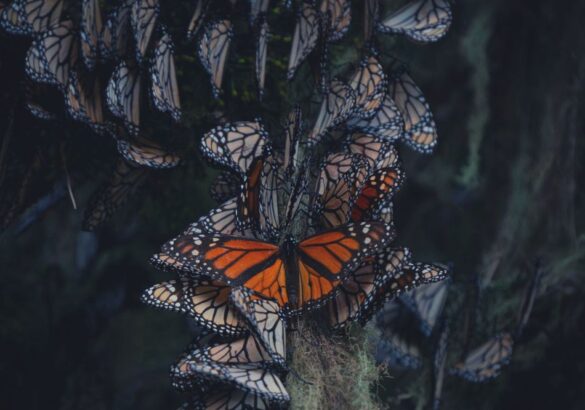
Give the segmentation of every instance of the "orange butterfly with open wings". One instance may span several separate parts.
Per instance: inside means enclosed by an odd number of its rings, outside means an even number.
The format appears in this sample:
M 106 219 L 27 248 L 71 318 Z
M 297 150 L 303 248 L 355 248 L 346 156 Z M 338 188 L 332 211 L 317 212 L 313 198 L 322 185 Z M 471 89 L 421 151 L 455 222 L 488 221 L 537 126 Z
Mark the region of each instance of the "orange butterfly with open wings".
M 311 236 L 297 243 L 291 239 L 286 239 L 280 245 L 253 239 L 201 232 L 177 237 L 163 246 L 161 253 L 154 256 L 151 262 L 164 268 L 170 268 L 200 276 L 207 276 L 224 282 L 231 286 L 243 286 L 254 291 L 260 296 L 275 299 L 287 314 L 295 314 L 305 309 L 311 309 L 321 305 L 336 293 L 338 285 L 369 256 L 373 255 L 385 246 L 395 236 L 392 228 L 379 222 L 362 222 L 357 224 L 352 223 Z

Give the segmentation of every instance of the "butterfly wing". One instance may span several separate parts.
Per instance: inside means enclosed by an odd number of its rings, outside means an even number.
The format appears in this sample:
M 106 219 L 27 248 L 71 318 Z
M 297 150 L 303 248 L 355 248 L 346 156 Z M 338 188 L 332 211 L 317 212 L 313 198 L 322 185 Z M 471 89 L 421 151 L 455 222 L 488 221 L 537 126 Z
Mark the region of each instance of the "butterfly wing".
M 317 119 L 309 135 L 309 143 L 314 144 L 318 143 L 325 133 L 345 120 L 350 114 L 355 106 L 356 98 L 356 94 L 352 87 L 339 80 L 333 80 L 330 85 L 329 89 L 325 96 L 321 105 Z
M 288 303 L 288 296 L 286 286 L 286 273 L 284 263 L 277 246 L 266 242 L 241 237 L 216 234 L 209 234 L 203 232 L 192 235 L 182 235 L 168 242 L 163 247 L 163 253 L 169 256 L 171 260 L 160 260 L 156 261 L 163 266 L 198 275 L 204 274 L 232 286 L 244 286 L 266 297 L 275 299 L 281 307 Z
M 88 125 L 96 132 L 102 134 L 107 128 L 104 117 L 104 106 L 101 93 L 102 91 L 101 82 L 97 76 L 90 74 L 85 74 L 82 72 L 71 71 L 69 74 L 69 84 L 65 96 L 65 100 L 67 112 L 74 120 L 81 121 Z
M 404 120 L 405 133 L 404 138 L 406 143 L 412 148 L 423 153 L 431 153 L 437 143 L 437 131 L 433 116 L 429 106 L 420 89 L 405 71 L 399 72 L 395 73 L 390 81 L 389 90 L 389 94 L 400 111 Z
M 349 274 L 354 271 L 363 263 L 365 258 L 372 256 L 386 245 L 395 236 L 392 228 L 381 223 L 375 222 L 366 222 L 357 224 L 349 224 L 326 231 L 309 237 L 299 243 L 297 248 L 298 280 L 298 306 L 302 308 L 310 308 L 320 305 L 330 297 L 334 296 L 334 291 Z
M 66 20 L 55 25 L 43 33 L 33 41 L 27 55 L 26 74 L 34 81 L 57 86 L 62 90 L 66 90 L 69 84 L 69 74 L 76 65 L 79 57 L 79 42 L 76 30 L 74 29 L 72 20 Z
M 198 50 L 199 58 L 204 68 L 209 74 L 214 97 L 218 98 L 221 91 L 227 56 L 233 33 L 232 23 L 228 20 L 218 20 L 207 25 L 204 33 L 200 41 Z
M 171 280 L 154 285 L 144 291 L 141 297 L 142 303 L 166 310 L 184 312 L 185 306 L 184 307 L 186 289 L 188 284 L 184 281 Z
M 347 123 L 348 128 L 352 130 L 358 130 L 376 137 L 387 142 L 391 142 L 399 138 L 405 130 L 405 124 L 401 113 L 393 99 L 387 95 L 382 101 L 374 115 L 367 118 L 352 117 Z
M 308 2 L 303 2 L 299 11 L 293 37 L 289 59 L 287 77 L 290 81 L 294 76 L 298 68 L 306 58 L 311 51 L 315 48 L 319 37 L 319 16 L 317 10 Z
M 181 106 L 175 66 L 174 53 L 174 47 L 169 33 L 165 33 L 157 42 L 152 60 L 150 69 L 151 85 L 150 94 L 155 107 L 162 112 L 168 112 L 175 121 L 179 121 L 181 116 Z
M 367 118 L 372 116 L 381 106 L 386 94 L 387 88 L 387 83 L 386 76 L 383 71 L 383 68 L 375 55 L 371 55 L 360 63 L 360 67 L 356 72 L 351 80 L 350 85 L 356 93 L 356 101 L 353 114 L 359 118 Z
M 208 392 L 198 395 L 191 401 L 183 405 L 180 410 L 207 410 L 211 409 L 224 410 L 255 409 L 264 410 L 269 410 L 274 405 L 270 401 L 253 393 L 227 387 L 215 387 Z
M 205 157 L 214 162 L 227 167 L 240 175 L 245 176 L 249 171 L 253 162 L 258 158 L 266 154 L 270 149 L 270 144 L 268 134 L 261 123 L 257 121 L 242 121 L 240 122 L 228 123 L 215 127 L 204 135 L 201 144 L 201 151 Z
M 355 198 L 356 191 L 365 179 L 368 171 L 366 162 L 358 156 L 353 154 L 338 153 L 333 154 L 326 158 L 325 162 L 321 169 L 316 188 L 317 197 L 313 215 L 313 224 L 317 226 L 323 226 L 327 228 L 340 226 L 349 221 L 350 214 Z
M 452 20 L 452 13 L 450 5 L 447 0 L 417 0 L 409 3 L 400 9 L 392 13 L 381 22 L 378 26 L 379 30 L 386 33 L 401 34 L 405 35 L 411 39 L 416 41 L 425 43 L 438 41 L 445 35 L 450 27 Z
M 420 321 L 421 330 L 425 335 L 429 336 L 437 322 L 444 308 L 448 291 L 448 281 L 440 281 L 415 288 L 407 295 L 400 296 L 402 300 L 406 306 L 412 310 Z M 421 275 L 429 275 L 443 277 L 447 275 L 447 269 L 440 265 L 426 265 L 421 271 Z
M 99 42 L 103 27 L 102 21 L 102 17 L 99 0 L 83 0 L 81 4 L 82 9 L 81 16 L 81 28 L 80 32 L 81 44 L 81 52 L 84 63 L 89 70 L 93 70 L 95 66 L 99 50 Z
M 394 146 L 379 138 L 368 134 L 360 133 L 353 133 L 348 138 L 346 142 L 346 152 L 357 155 L 359 155 L 367 161 L 370 169 L 374 171 L 382 168 L 394 166 L 398 161 L 398 154 Z
M 132 5 L 130 19 L 136 47 L 136 60 L 141 63 L 145 55 L 160 12 L 159 0 L 135 0 Z
M 108 83 L 106 90 L 106 102 L 109 109 L 113 115 L 123 120 L 125 125 L 133 135 L 137 135 L 139 130 L 140 119 L 141 78 L 138 66 L 134 63 L 122 61 L 115 69 Z
M 420 350 L 416 345 L 411 343 L 395 333 L 392 333 L 389 337 L 380 341 L 377 347 L 376 356 L 380 362 L 384 362 L 394 366 L 413 369 L 419 369 L 422 365 L 422 356 Z
M 389 202 L 400 189 L 402 185 L 404 177 L 403 171 L 397 167 L 389 167 L 377 171 L 368 178 L 358 195 L 351 211 L 351 220 L 355 222 L 361 221 L 365 218 L 372 215 L 373 211 L 379 209 L 381 204 Z
M 340 40 L 347 32 L 349 30 L 349 26 L 351 22 L 351 0 L 321 0 L 320 11 L 323 17 L 322 18 L 327 25 L 327 41 L 332 42 Z
M 103 26 L 99 45 L 101 56 L 105 59 L 119 59 L 126 55 L 129 49 L 132 36 L 130 30 L 130 19 L 131 11 L 134 0 L 125 0 L 109 14 Z
M 166 150 L 155 141 L 142 137 L 134 137 L 131 141 L 122 139 L 117 140 L 117 147 L 118 151 L 127 162 L 138 167 L 145 167 L 157 169 L 166 169 L 176 167 L 180 162 L 180 157 Z
M 469 353 L 463 361 L 457 364 L 449 370 L 450 374 L 459 376 L 471 382 L 482 382 L 490 380 L 498 376 L 501 372 L 502 367 L 509 363 L 513 350 L 513 337 L 508 333 L 502 333 L 492 338 Z
M 410 258 L 410 251 L 405 248 L 396 248 L 388 251 L 382 256 L 368 260 L 348 276 L 343 282 L 336 296 L 328 302 L 329 322 L 333 328 L 343 328 L 356 319 L 363 323 L 367 322 L 380 304 L 385 300 L 383 286 L 390 280 L 386 279 L 394 276 Z
M 202 25 L 207 14 L 207 10 L 210 4 L 210 0 L 197 0 L 196 3 L 194 12 L 189 24 L 187 31 L 187 39 L 192 40 L 196 36 Z
M 290 402 L 290 397 L 279 377 L 267 369 L 261 369 L 257 368 L 252 364 L 240 364 L 227 366 L 211 362 L 196 362 L 194 361 L 188 364 L 191 372 L 199 376 L 212 382 L 219 382 L 231 385 L 245 392 L 252 393 L 269 401 L 274 405 L 282 405 Z
M 254 295 L 248 289 L 242 288 L 233 288 L 231 295 L 231 299 L 234 305 L 240 312 L 248 324 L 249 328 L 252 333 L 262 345 L 268 354 L 271 361 L 283 367 L 286 367 L 286 334 L 285 336 L 286 322 L 277 301 L 261 299 Z

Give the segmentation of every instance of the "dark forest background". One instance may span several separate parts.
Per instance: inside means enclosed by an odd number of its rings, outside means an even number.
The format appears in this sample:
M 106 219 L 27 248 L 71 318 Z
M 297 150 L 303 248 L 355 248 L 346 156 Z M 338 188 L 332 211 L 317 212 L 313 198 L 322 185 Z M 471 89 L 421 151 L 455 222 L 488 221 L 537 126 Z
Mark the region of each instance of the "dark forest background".
M 394 202 L 399 243 L 411 247 L 418 260 L 452 263 L 455 281 L 464 284 L 479 278 L 486 285 L 480 301 L 473 344 L 513 324 L 536 260 L 541 261 L 545 273 L 531 321 L 521 340 L 517 341 L 511 365 L 496 380 L 477 386 L 449 376 L 445 386 L 444 409 L 579 409 L 585 402 L 585 206 L 583 193 L 585 110 L 585 3 L 581 1 L 457 1 L 454 6 L 454 23 L 447 37 L 435 45 L 419 46 L 402 39 L 384 39 L 384 49 L 406 61 L 434 111 L 440 142 L 433 156 L 423 156 L 400 146 L 408 181 Z M 282 64 L 290 45 L 276 37 L 269 63 L 268 95 L 262 104 L 242 89 L 253 87 L 252 46 L 236 47 L 228 66 L 226 104 L 214 102 L 192 44 L 177 44 L 180 83 L 185 115 L 181 125 L 171 127 L 167 119 L 151 119 L 151 128 L 187 147 L 187 161 L 177 169 L 155 172 L 141 191 L 95 234 L 80 231 L 83 207 L 113 161 L 116 148 L 111 140 L 72 123 L 52 124 L 34 120 L 18 107 L 26 41 L 0 36 L 0 139 L 11 126 L 10 151 L 28 158 L 40 149 L 48 159 L 65 143 L 71 169 L 80 169 L 73 184 L 80 210 L 73 210 L 62 184 L 63 168 L 35 167 L 40 198 L 57 198 L 55 204 L 33 221 L 26 212 L 0 235 L 0 409 L 165 409 L 178 407 L 182 398 L 172 390 L 168 377 L 169 366 L 189 342 L 189 328 L 182 316 L 158 311 L 140 304 L 141 290 L 170 277 L 149 267 L 148 258 L 164 242 L 214 205 L 207 191 L 215 170 L 206 167 L 194 148 L 202 134 L 213 125 L 212 111 L 221 109 L 230 121 L 264 116 L 276 135 L 279 119 L 287 113 L 285 94 L 303 92 L 285 85 Z M 417 409 L 416 393 L 423 381 L 415 376 L 386 377 L 383 390 L 393 408 Z M 190 4 L 175 1 L 177 8 L 163 7 L 163 16 L 177 24 L 170 28 L 177 40 L 188 23 Z M 332 51 L 340 62 L 355 55 L 342 44 Z M 22 168 L 2 176 L 17 183 Z M 398 402 L 391 398 L 403 394 L 414 398 Z

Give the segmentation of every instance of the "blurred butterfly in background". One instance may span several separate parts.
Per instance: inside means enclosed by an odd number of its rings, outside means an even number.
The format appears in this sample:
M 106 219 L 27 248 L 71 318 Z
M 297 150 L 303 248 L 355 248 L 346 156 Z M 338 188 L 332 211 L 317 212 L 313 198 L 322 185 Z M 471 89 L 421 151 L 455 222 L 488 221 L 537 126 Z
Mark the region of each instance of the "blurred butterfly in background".
M 508 364 L 512 356 L 514 342 L 512 336 L 508 333 L 502 333 L 495 336 L 469 353 L 463 360 L 449 369 L 449 374 L 461 377 L 471 382 L 484 382 L 492 379 L 496 377 L 500 374 L 502 367 Z
M 392 13 L 381 21 L 378 25 L 378 30 L 384 33 L 401 34 L 415 41 L 425 43 L 438 41 L 445 36 L 450 27 L 452 20 L 452 13 L 450 3 L 446 0 L 417 0 L 409 3 L 400 9 Z

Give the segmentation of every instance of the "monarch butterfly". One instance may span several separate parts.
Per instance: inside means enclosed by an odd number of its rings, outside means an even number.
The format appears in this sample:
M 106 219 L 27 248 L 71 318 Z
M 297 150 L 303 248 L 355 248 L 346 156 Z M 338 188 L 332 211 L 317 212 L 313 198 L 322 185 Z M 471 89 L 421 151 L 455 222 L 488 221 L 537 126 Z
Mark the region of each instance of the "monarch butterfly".
M 405 142 L 412 148 L 423 153 L 431 153 L 437 142 L 437 135 L 436 126 L 430 108 L 421 91 L 408 74 L 403 70 L 394 73 L 393 77 L 390 82 L 389 90 L 389 94 L 396 104 L 401 113 L 404 120 L 405 130 L 406 134 L 404 136 Z
M 184 296 L 186 292 L 187 281 L 185 280 L 180 283 L 174 279 L 170 281 L 164 282 L 155 285 L 149 288 L 142 294 L 141 299 L 143 303 L 167 310 L 176 311 L 180 312 L 185 310 L 184 301 Z
M 333 80 L 329 86 L 329 90 L 325 96 L 320 108 L 318 116 L 312 130 L 309 135 L 309 143 L 314 145 L 319 142 L 325 133 L 331 128 L 336 126 L 345 120 L 349 116 L 355 105 L 356 99 L 356 93 L 350 86 L 343 82 L 338 80 Z
M 351 274 L 342 284 L 336 296 L 327 303 L 330 325 L 337 329 L 347 326 L 351 321 L 358 320 L 363 323 L 367 322 L 376 309 L 385 299 L 381 290 L 388 281 L 410 258 L 410 251 L 406 248 L 396 248 L 368 261 Z
M 403 338 L 396 333 L 392 333 L 387 339 L 383 339 L 378 343 L 376 355 L 379 361 L 388 363 L 392 366 L 414 369 L 419 369 L 422 365 L 422 356 L 418 347 Z
M 113 115 L 123 120 L 125 125 L 132 135 L 137 135 L 139 131 L 140 123 L 141 78 L 139 69 L 136 63 L 121 61 L 114 70 L 106 88 L 106 101 L 109 109 Z
M 94 194 L 85 213 L 83 223 L 83 229 L 89 231 L 94 231 L 110 218 L 114 213 L 144 181 L 147 174 L 144 168 L 135 168 L 129 165 L 122 159 L 117 161 L 113 174 L 108 182 Z
M 4 30 L 12 34 L 19 35 L 28 35 L 39 34 L 45 31 L 50 27 L 58 23 L 61 17 L 64 3 L 63 0 L 15 0 L 3 10 L 0 19 L 0 24 Z
M 210 0 L 197 0 L 194 12 L 189 24 L 187 31 L 187 39 L 192 40 L 196 36 L 202 25 L 206 16 L 207 12 L 210 2 Z
M 315 47 L 319 38 L 319 16 L 317 11 L 309 2 L 303 2 L 299 10 L 291 47 L 287 72 L 287 76 L 288 80 L 292 80 L 298 68 Z
M 200 41 L 198 51 L 199 58 L 203 66 L 210 76 L 211 84 L 214 97 L 218 99 L 221 90 L 227 55 L 233 34 L 232 23 L 228 20 L 220 20 L 208 24 Z
M 378 26 L 378 30 L 385 33 L 403 34 L 413 40 L 420 42 L 435 42 L 442 38 L 447 32 L 452 22 L 452 13 L 450 5 L 447 0 L 417 0 L 409 3 L 384 19 Z
M 250 24 L 256 24 L 258 16 L 264 16 L 268 11 L 270 0 L 250 0 Z
M 268 400 L 252 392 L 248 392 L 226 387 L 215 387 L 203 394 L 199 394 L 191 401 L 183 405 L 179 410 L 197 410 L 220 409 L 230 410 L 243 409 L 270 409 L 273 404 Z
M 81 16 L 81 28 L 80 33 L 82 58 L 86 66 L 89 70 L 93 70 L 98 57 L 100 37 L 103 29 L 102 22 L 102 18 L 99 0 L 83 0 L 81 4 L 82 9 Z
M 411 261 L 409 251 L 405 256 L 399 269 L 397 267 L 401 260 L 397 257 L 401 253 L 395 254 L 388 252 L 384 253 L 377 258 L 375 269 L 378 269 L 377 285 L 374 292 L 368 297 L 361 308 L 359 320 L 363 324 L 388 300 L 396 297 L 411 289 L 415 289 L 420 285 L 444 281 L 447 277 L 447 273 L 442 270 L 429 268 L 430 265 Z
M 353 154 L 362 156 L 368 163 L 370 170 L 375 171 L 387 167 L 391 167 L 396 165 L 398 161 L 398 154 L 393 145 L 384 140 L 371 135 L 360 133 L 353 133 L 348 138 L 346 142 L 346 151 Z
M 309 237 L 296 244 L 289 238 L 280 246 L 272 243 L 239 237 L 216 234 L 182 235 L 168 242 L 163 247 L 163 252 L 171 257 L 170 261 L 163 261 L 155 257 L 153 262 L 196 275 L 204 274 L 233 286 L 244 286 L 267 298 L 274 298 L 287 315 L 297 314 L 303 309 L 311 309 L 319 306 L 328 298 L 334 296 L 335 289 L 350 272 L 359 266 L 363 259 L 376 252 L 394 237 L 393 229 L 376 222 L 367 223 L 350 224 L 323 232 Z
M 392 198 L 394 194 L 400 190 L 404 178 L 402 170 L 396 167 L 389 167 L 380 169 L 370 176 L 361 189 L 353 206 L 351 212 L 351 221 L 356 222 L 363 221 L 367 215 L 371 216 L 373 210 L 378 209 L 382 203 L 387 202 Z
M 279 229 L 281 225 L 281 220 L 279 198 L 279 194 L 284 191 L 285 180 L 281 164 L 272 156 L 268 156 L 264 162 L 260 175 L 260 185 L 258 191 L 259 218 L 258 223 L 260 231 L 264 233 L 265 238 L 275 238 L 278 234 Z
M 429 284 L 417 288 L 406 294 L 401 297 L 401 301 L 416 315 L 420 322 L 420 329 L 427 337 L 431 334 L 444 308 L 448 291 L 448 280 L 435 283 Z M 434 265 L 428 265 L 427 269 L 442 272 L 446 276 L 447 268 L 443 266 L 436 264 Z
M 356 91 L 356 101 L 353 114 L 359 118 L 366 118 L 371 116 L 379 109 L 386 94 L 386 78 L 381 65 L 375 55 L 371 55 L 365 59 L 360 63 L 360 68 L 356 71 L 349 85 Z
M 445 325 L 438 340 L 433 359 L 433 377 L 434 379 L 432 396 L 433 410 L 439 410 L 441 404 L 445 370 L 445 366 L 447 357 L 447 352 L 449 332 L 449 328 Z
M 69 82 L 65 97 L 66 106 L 68 114 L 75 120 L 83 122 L 91 126 L 93 130 L 101 134 L 106 128 L 104 120 L 102 95 L 101 94 L 101 83 L 98 77 L 91 75 L 82 74 L 72 70 L 69 74 Z
M 278 365 L 286 368 L 286 322 L 276 301 L 261 299 L 254 295 L 248 290 L 244 288 L 234 288 L 231 293 L 230 298 L 236 308 L 241 312 L 243 317 L 248 324 L 251 332 L 261 343 L 272 361 Z
M 356 191 L 367 176 L 367 166 L 365 161 L 357 155 L 338 153 L 329 156 L 321 170 L 317 184 L 316 190 L 317 198 L 317 205 L 314 211 L 313 219 L 319 219 L 321 224 L 326 227 L 334 227 L 342 225 L 349 221 L 350 214 Z
M 299 106 L 296 106 L 289 114 L 285 122 L 284 127 L 285 141 L 283 163 L 283 167 L 287 172 L 289 174 L 300 165 L 300 161 L 298 157 L 299 149 L 300 137 L 303 131 L 302 122 L 302 112 Z
M 224 171 L 217 175 L 213 181 L 210 187 L 210 194 L 212 198 L 216 201 L 220 203 L 224 202 L 231 198 L 237 197 L 240 188 L 241 182 L 241 178 L 237 175 L 229 171 Z
M 184 392 L 188 391 L 193 392 L 206 392 L 210 390 L 209 382 L 198 377 L 190 371 L 189 365 L 193 360 L 193 352 L 203 349 L 207 346 L 226 342 L 226 337 L 214 333 L 207 330 L 203 330 L 198 333 L 193 341 L 175 363 L 171 367 L 170 371 L 171 383 L 173 387 L 180 391 Z
M 159 0 L 135 0 L 131 8 L 131 13 L 130 20 L 136 47 L 136 59 L 140 64 L 144 57 L 157 20 L 160 12 Z
M 227 167 L 231 170 L 243 176 L 245 176 L 254 160 L 259 157 L 268 153 L 270 149 L 269 137 L 262 124 L 258 121 L 242 121 L 238 122 L 228 123 L 215 127 L 205 134 L 201 143 L 201 150 L 204 156 L 211 161 Z
M 117 144 L 118 151 L 127 162 L 138 167 L 145 167 L 159 169 L 166 169 L 176 167 L 182 159 L 177 155 L 167 151 L 156 142 L 139 136 L 134 138 L 130 141 L 122 139 L 118 139 Z
M 194 319 L 196 323 L 218 335 L 231 336 L 242 335 L 247 329 L 237 310 L 229 304 L 230 287 L 218 281 L 192 279 L 188 277 L 181 277 L 179 281 L 173 280 L 156 284 L 145 291 L 141 298 L 144 303 L 158 308 L 180 312 Z
M 352 130 L 358 130 L 391 142 L 400 137 L 404 133 L 405 124 L 401 113 L 393 99 L 389 96 L 386 96 L 381 103 L 381 105 L 371 118 L 366 118 L 352 117 L 347 122 L 347 127 Z
M 200 348 L 191 352 L 191 360 L 202 362 L 214 362 L 224 364 L 245 364 L 243 363 L 255 364 L 259 367 L 264 367 L 269 368 L 270 361 L 272 360 L 260 342 L 251 333 L 244 337 L 230 342 Z
M 219 233 L 229 235 L 238 235 L 238 234 L 247 236 L 247 232 L 243 231 L 240 231 L 236 223 L 238 202 L 236 198 L 231 198 L 223 203 L 221 206 L 211 211 L 206 215 L 202 217 L 196 222 L 190 225 L 184 233 L 186 235 L 202 232 L 206 232 L 214 234 Z
M 125 0 L 115 9 L 111 12 L 103 26 L 100 44 L 100 53 L 103 58 L 108 59 L 118 59 L 125 56 L 130 47 L 131 38 L 130 27 L 130 18 L 131 10 L 134 0 Z
M 172 41 L 170 35 L 163 30 L 163 35 L 158 41 L 156 45 L 150 68 L 151 85 L 150 94 L 154 105 L 160 112 L 168 112 L 175 121 L 179 121 L 181 116 L 181 108 L 179 92 L 177 81 L 174 57 L 174 50 Z
M 372 38 L 374 31 L 375 26 L 378 24 L 379 14 L 379 0 L 364 0 L 364 39 L 368 42 Z
M 79 41 L 71 20 L 67 20 L 53 26 L 33 41 L 27 53 L 26 64 L 26 74 L 34 81 L 58 86 L 61 90 L 65 91 L 69 84 L 69 74 L 77 64 L 79 53 Z
M 259 98 L 262 99 L 264 93 L 266 72 L 267 46 L 269 35 L 269 29 L 267 21 L 265 17 L 262 17 L 258 24 L 258 29 L 256 53 L 255 66 L 257 84 L 258 86 Z
M 290 401 L 290 397 L 281 380 L 278 376 L 269 370 L 258 368 L 253 364 L 245 364 L 223 365 L 211 362 L 199 362 L 193 361 L 188 364 L 189 369 L 193 374 L 212 382 L 221 382 L 232 386 L 243 391 L 253 393 L 273 403 L 273 406 L 281 406 Z
M 323 19 L 327 25 L 326 29 L 327 37 L 327 42 L 339 41 L 345 34 L 348 31 L 351 20 L 351 2 L 348 0 L 321 0 L 320 11 L 323 15 Z
M 509 363 L 513 350 L 513 345 L 514 341 L 512 337 L 509 333 L 500 333 L 469 353 L 462 362 L 456 364 L 453 368 L 449 369 L 449 374 L 461 377 L 471 382 L 477 383 L 487 381 L 496 377 L 500 374 L 502 367 Z

